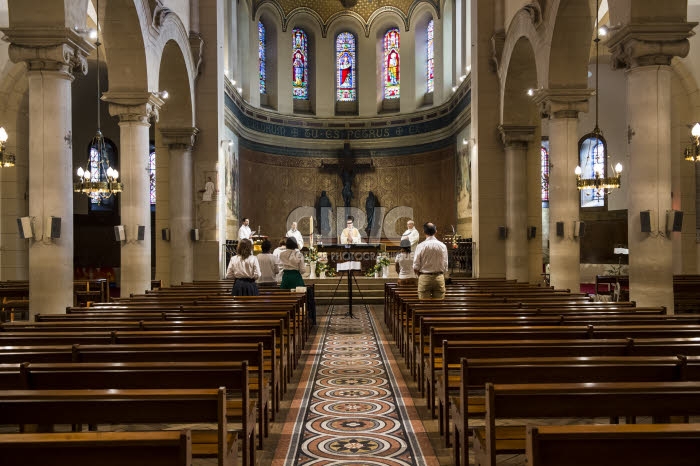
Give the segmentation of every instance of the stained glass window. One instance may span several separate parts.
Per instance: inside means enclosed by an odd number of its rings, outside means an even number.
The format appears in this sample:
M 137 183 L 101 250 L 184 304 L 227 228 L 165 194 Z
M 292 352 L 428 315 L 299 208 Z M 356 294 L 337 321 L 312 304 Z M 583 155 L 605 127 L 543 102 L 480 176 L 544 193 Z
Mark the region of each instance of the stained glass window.
M 549 140 L 543 138 L 541 148 L 541 199 L 543 203 L 548 203 L 549 199 L 549 177 L 550 173 L 549 156 Z
M 346 32 L 342 32 L 336 38 L 336 71 L 337 101 L 353 102 L 357 100 L 356 87 L 356 44 L 355 37 L 352 33 Z
M 262 95 L 266 93 L 266 53 L 265 55 L 266 41 L 265 28 L 262 22 L 258 21 L 258 36 L 259 42 L 258 46 L 259 62 L 259 91 Z
M 430 93 L 434 91 L 434 21 L 430 20 L 428 24 L 427 31 L 427 92 Z
M 384 34 L 384 56 L 383 65 L 384 87 L 384 99 L 394 99 L 400 97 L 400 66 L 399 43 L 399 32 L 398 28 L 391 28 Z
M 591 133 L 583 137 L 579 145 L 579 165 L 583 171 L 580 177 L 590 179 L 595 178 L 596 173 L 600 173 L 602 177 L 606 177 L 606 144 L 602 136 Z M 580 191 L 581 197 L 581 207 L 601 207 L 605 205 L 605 196 L 604 189 L 583 189 Z
M 152 146 L 149 155 L 149 177 L 150 199 L 150 204 L 155 206 L 156 202 L 156 157 L 155 148 Z
M 293 31 L 292 67 L 293 73 L 293 99 L 308 100 L 309 96 L 308 91 L 308 41 L 307 34 L 301 29 L 295 28 Z

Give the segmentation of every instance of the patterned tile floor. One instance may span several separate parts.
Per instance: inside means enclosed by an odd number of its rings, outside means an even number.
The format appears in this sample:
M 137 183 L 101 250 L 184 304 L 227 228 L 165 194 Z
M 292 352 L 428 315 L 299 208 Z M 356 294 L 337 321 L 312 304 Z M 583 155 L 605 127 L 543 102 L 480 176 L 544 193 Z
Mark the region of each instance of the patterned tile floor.
M 330 315 L 322 316 L 310 356 L 296 392 L 284 431 L 289 441 L 279 444 L 272 464 L 297 465 L 327 465 L 438 466 L 438 462 L 392 353 L 388 347 L 384 334 L 374 315 L 361 305 L 353 308 L 354 318 L 344 315 L 345 308 L 336 307 Z

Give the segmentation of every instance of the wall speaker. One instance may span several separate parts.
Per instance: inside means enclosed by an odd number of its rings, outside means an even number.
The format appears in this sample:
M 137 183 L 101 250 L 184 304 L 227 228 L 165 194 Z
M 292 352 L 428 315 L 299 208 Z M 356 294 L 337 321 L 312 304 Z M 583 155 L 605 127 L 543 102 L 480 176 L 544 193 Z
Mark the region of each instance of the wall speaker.
M 670 210 L 665 214 L 667 214 L 666 223 L 666 233 L 674 232 L 678 232 L 682 231 L 683 212 L 675 210 Z
M 536 230 L 537 230 L 536 226 L 529 226 L 527 230 L 527 237 L 528 239 L 532 239 L 536 238 Z
M 574 237 L 583 237 L 585 234 L 585 223 L 580 221 L 574 221 Z
M 192 229 L 190 233 L 191 233 L 191 240 L 194 241 L 199 241 L 200 238 L 199 233 L 199 229 Z
M 126 241 L 126 236 L 125 229 L 124 225 L 116 225 L 115 227 L 114 225 L 115 239 L 117 241 Z
M 168 228 L 163 228 L 161 231 L 162 240 L 165 241 L 170 241 L 170 229 Z
M 22 217 L 17 219 L 18 229 L 19 235 L 21 239 L 25 239 L 32 238 L 33 234 L 31 224 L 31 217 Z
M 142 241 L 145 239 L 145 226 L 141 225 L 138 225 L 137 232 L 137 240 Z
M 61 234 L 61 218 L 57 217 L 49 216 L 46 220 L 44 227 L 44 236 L 50 238 L 60 238 Z
M 506 226 L 499 226 L 498 229 L 498 233 L 499 239 L 504 240 L 506 239 L 508 234 L 508 230 Z
M 556 222 L 556 235 L 559 237 L 563 237 L 564 235 L 564 222 Z
M 646 233 L 650 233 L 651 231 L 651 211 L 647 210 L 648 211 L 640 211 L 641 232 Z

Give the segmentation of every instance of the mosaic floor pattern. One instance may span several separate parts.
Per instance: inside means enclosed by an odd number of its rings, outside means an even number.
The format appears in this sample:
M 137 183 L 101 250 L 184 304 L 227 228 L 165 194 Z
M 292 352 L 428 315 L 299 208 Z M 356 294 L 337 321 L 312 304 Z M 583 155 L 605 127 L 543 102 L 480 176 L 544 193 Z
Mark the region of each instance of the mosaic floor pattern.
M 295 397 L 301 399 L 285 463 L 298 465 L 371 466 L 428 466 L 437 464 L 395 362 L 384 348 L 385 340 L 381 329 L 371 313 L 361 306 L 354 306 L 354 318 L 345 317 L 346 308 L 338 308 L 323 319 L 316 353 L 309 374 L 309 382 L 299 384 L 306 387 L 303 394 L 298 392 Z

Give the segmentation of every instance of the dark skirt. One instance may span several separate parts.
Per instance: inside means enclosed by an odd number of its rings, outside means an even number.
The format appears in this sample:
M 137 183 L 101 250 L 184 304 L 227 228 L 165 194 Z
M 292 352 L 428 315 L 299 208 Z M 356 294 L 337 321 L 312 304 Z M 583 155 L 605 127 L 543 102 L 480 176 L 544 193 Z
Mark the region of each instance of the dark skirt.
M 254 279 L 246 278 L 237 278 L 234 283 L 231 294 L 234 296 L 258 296 L 259 292 L 258 287 Z
M 280 287 L 282 289 L 294 289 L 298 286 L 306 286 L 299 271 L 297 270 L 284 270 L 282 279 Z

